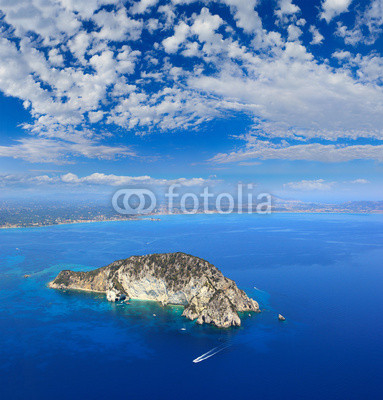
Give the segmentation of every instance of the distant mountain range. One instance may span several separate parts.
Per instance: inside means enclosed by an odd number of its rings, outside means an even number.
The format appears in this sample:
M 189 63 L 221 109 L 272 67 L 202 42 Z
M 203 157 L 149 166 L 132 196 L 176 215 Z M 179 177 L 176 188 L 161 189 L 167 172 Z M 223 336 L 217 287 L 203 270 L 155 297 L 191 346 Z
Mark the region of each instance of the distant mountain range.
M 273 198 L 273 212 L 328 212 L 351 213 L 383 213 L 383 201 L 351 201 L 337 204 L 306 202 L 295 200 L 285 200 L 278 198 Z

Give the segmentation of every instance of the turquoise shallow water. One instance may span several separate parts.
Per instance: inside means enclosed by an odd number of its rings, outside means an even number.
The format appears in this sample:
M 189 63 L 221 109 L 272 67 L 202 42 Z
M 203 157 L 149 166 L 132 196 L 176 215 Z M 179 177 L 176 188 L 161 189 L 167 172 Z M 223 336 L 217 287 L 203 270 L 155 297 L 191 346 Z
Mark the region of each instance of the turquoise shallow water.
M 245 215 L 165 216 L 159 222 L 137 221 L 66 225 L 34 229 L 0 230 L 0 398 L 13 399 L 83 398 L 94 399 L 109 397 L 132 399 L 159 399 L 208 397 L 282 399 L 376 399 L 382 392 L 383 324 L 383 215 L 341 215 L 277 214 L 269 216 Z M 133 302 L 128 306 L 110 304 L 99 294 L 60 292 L 46 288 L 46 284 L 63 268 L 87 270 L 133 255 L 170 251 L 183 251 L 209 260 L 261 303 L 262 314 L 243 318 L 243 327 L 223 331 L 207 326 L 197 326 L 181 317 L 182 309 L 178 307 L 163 307 L 151 302 Z M 196 365 L 191 360 L 216 347 L 224 350 Z M 285 324 L 278 322 L 276 316 L 280 312 L 287 317 Z M 23 274 L 32 274 L 25 280 Z

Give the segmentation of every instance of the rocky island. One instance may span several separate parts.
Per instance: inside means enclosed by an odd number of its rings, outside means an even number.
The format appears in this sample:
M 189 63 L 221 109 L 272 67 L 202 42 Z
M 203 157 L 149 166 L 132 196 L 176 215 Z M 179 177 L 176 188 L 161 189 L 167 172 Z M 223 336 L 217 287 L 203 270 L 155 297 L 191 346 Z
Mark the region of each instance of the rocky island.
M 173 253 L 155 254 L 140 256 L 133 256 L 123 260 L 116 261 L 107 266 L 86 272 L 79 272 L 67 270 L 61 271 L 55 279 L 49 283 L 49 287 L 56 289 L 83 290 L 104 293 L 109 301 L 120 301 L 126 298 L 157 301 L 164 305 L 168 304 L 184 306 L 183 316 L 200 324 L 212 324 L 220 328 L 227 328 L 231 326 L 240 326 L 242 322 L 237 312 L 259 312 L 259 307 L 256 301 L 248 297 L 244 291 L 239 289 L 234 281 L 227 278 L 212 264 L 200 258 L 183 253 Z

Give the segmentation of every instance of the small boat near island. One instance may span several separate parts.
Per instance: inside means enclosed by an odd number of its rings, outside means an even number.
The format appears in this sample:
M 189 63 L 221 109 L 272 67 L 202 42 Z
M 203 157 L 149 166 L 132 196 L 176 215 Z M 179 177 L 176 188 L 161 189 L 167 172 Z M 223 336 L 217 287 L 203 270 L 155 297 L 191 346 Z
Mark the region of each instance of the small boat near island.
M 205 353 L 193 360 L 193 363 L 198 363 L 207 359 L 217 354 L 230 346 L 225 344 L 224 345 L 217 347 L 214 348 Z

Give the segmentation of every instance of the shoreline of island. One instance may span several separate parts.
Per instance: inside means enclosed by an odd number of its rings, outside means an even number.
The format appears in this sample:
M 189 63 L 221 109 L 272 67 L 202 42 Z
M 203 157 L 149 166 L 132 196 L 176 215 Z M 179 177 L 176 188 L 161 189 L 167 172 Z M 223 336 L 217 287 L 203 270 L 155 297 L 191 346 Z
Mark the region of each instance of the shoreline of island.
M 62 270 L 47 286 L 52 289 L 105 293 L 107 301 L 114 303 L 123 303 L 131 299 L 149 301 L 154 301 L 163 306 L 170 304 L 184 307 L 182 316 L 199 324 L 213 325 L 219 328 L 229 328 L 235 326 L 241 326 L 241 319 L 239 313 L 260 313 L 259 304 L 236 285 L 235 281 L 224 276 L 222 272 L 212 264 L 204 259 L 181 252 L 147 254 L 140 256 L 133 256 L 115 261 L 103 267 L 87 271 L 80 271 Z

